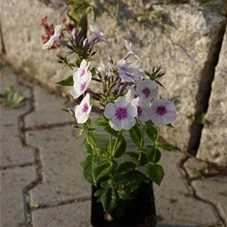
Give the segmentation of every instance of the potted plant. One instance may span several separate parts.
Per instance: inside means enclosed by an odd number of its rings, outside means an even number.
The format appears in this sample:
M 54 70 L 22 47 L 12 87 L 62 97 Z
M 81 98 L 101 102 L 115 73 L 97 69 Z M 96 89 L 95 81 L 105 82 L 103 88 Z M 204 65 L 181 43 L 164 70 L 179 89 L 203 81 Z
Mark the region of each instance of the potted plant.
M 152 181 L 159 185 L 163 179 L 164 173 L 162 166 L 158 164 L 161 157 L 161 150 L 174 151 L 174 147 L 169 144 L 160 142 L 160 126 L 170 126 L 176 116 L 174 103 L 170 100 L 165 100 L 158 98 L 158 86 L 162 84 L 157 80 L 163 76 L 159 67 L 154 69 L 150 72 L 144 71 L 132 65 L 128 59 L 134 58 L 139 61 L 139 53 L 133 48 L 131 43 L 125 42 L 127 53 L 123 58 L 115 62 L 109 54 L 107 59 L 96 68 L 91 60 L 96 53 L 93 46 L 102 41 L 108 44 L 109 42 L 96 26 L 89 26 L 93 34 L 92 38 L 81 37 L 75 29 L 70 30 L 68 25 L 48 26 L 46 17 L 42 22 L 47 32 L 48 37 L 44 38 L 43 49 L 49 49 L 61 46 L 69 50 L 69 54 L 76 59 L 71 61 L 68 56 L 58 56 L 58 62 L 71 69 L 72 75 L 57 83 L 66 86 L 71 86 L 70 93 L 75 100 L 75 107 L 67 110 L 75 119 L 75 124 L 78 129 L 78 137 L 85 135 L 83 147 L 87 153 L 87 157 L 81 164 L 84 177 L 92 186 L 92 200 L 91 219 L 92 225 L 96 227 L 115 226 L 156 226 L 156 217 Z M 66 31 L 70 31 L 67 36 Z

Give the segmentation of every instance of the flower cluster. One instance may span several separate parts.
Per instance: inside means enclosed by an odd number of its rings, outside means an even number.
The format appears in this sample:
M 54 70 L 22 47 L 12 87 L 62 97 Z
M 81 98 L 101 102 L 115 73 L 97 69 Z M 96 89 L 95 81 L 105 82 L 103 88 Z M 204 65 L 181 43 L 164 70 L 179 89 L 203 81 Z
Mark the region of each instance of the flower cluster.
M 107 45 L 109 42 L 98 28 L 94 26 L 89 27 L 94 36 L 89 39 L 85 37 L 79 37 L 75 29 L 72 30 L 71 36 L 66 41 L 61 35 L 61 25 L 56 25 L 53 34 L 43 46 L 44 49 L 50 49 L 55 42 L 61 40 L 62 46 L 68 48 L 76 57 L 75 61 L 70 61 L 67 57 L 59 56 L 59 62 L 70 67 L 72 75 L 57 83 L 66 86 L 71 86 L 70 94 L 77 101 L 77 105 L 73 108 L 68 109 L 76 120 L 76 127 L 80 128 L 78 135 L 79 136 L 85 133 L 84 149 L 89 153 L 82 165 L 84 176 L 91 184 L 101 187 L 96 194 L 103 206 L 105 212 L 110 213 L 114 212 L 121 203 L 130 199 L 140 184 L 148 179 L 160 184 L 164 174 L 163 168 L 158 163 L 161 156 L 160 150 L 166 150 L 170 151 L 174 150 L 172 145 L 159 142 L 160 126 L 166 125 L 169 126 L 174 120 L 176 116 L 176 112 L 174 104 L 171 100 L 163 100 L 158 97 L 159 78 L 163 76 L 159 68 L 153 68 L 152 74 L 137 67 L 129 61 L 130 57 L 138 61 L 140 60 L 139 52 L 133 48 L 131 43 L 125 41 L 125 45 L 127 52 L 123 58 L 115 62 L 110 55 L 97 67 L 92 67 L 92 57 L 96 52 L 92 50 L 96 44 L 104 41 Z M 134 144 L 134 148 L 127 149 L 127 142 Z M 101 130 L 103 137 L 97 132 Z M 99 142 L 105 138 L 104 144 Z M 141 169 L 145 167 L 145 172 Z

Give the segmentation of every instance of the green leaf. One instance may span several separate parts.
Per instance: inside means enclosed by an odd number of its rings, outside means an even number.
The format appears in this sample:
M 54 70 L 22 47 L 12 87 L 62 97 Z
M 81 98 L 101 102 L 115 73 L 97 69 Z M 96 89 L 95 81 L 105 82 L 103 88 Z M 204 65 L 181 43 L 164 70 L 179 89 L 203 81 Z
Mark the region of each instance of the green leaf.
M 104 191 L 106 189 L 101 188 L 101 189 L 96 190 L 94 194 L 95 198 L 96 197 L 102 196 L 101 195 Z
M 83 169 L 83 174 L 85 178 L 89 183 L 94 184 L 94 181 L 92 171 L 92 165 L 93 155 L 91 154 L 89 155 L 88 155 L 86 159 L 84 159 L 86 160 L 82 162 L 81 165 Z
M 95 139 L 93 135 L 91 133 L 87 133 L 86 137 L 87 143 L 91 145 L 91 147 L 96 147 Z
M 74 85 L 73 76 L 71 75 L 64 80 L 58 82 L 55 84 L 59 84 L 65 86 L 73 86 Z
M 82 127 L 77 134 L 76 138 L 78 138 L 82 136 L 84 132 L 84 129 Z
M 111 188 L 109 188 L 103 192 L 101 196 L 101 202 L 103 206 L 104 212 L 112 213 L 117 206 L 119 198 L 118 199 L 118 194 L 116 190 L 117 189 Z
M 130 129 L 129 132 L 131 137 L 133 141 L 137 146 L 141 148 L 142 146 L 143 148 L 144 140 L 142 136 L 141 132 L 138 126 L 136 125 Z
M 137 170 L 133 170 L 133 171 L 128 172 L 124 174 L 120 174 L 115 176 L 116 184 L 119 185 L 129 186 L 136 185 L 140 185 L 140 183 L 146 179 L 146 176 L 144 174 Z
M 134 163 L 130 162 L 125 162 L 120 165 L 119 166 L 116 173 L 117 175 L 124 174 L 133 170 L 137 167 L 136 166 Z
M 62 110 L 63 111 L 69 113 L 69 110 L 64 108 L 60 110 Z
M 147 173 L 149 178 L 154 182 L 159 185 L 160 185 L 161 182 L 164 176 L 164 171 L 162 167 L 160 165 L 156 164 L 149 164 L 147 168 Z
M 19 107 L 22 102 L 23 102 L 25 98 L 24 97 L 21 93 L 17 91 L 11 86 L 9 86 L 4 93 L 5 94 L 2 94 L 4 100 L 3 102 L 6 107 L 10 108 L 14 108 Z
M 118 190 L 118 195 L 120 199 L 125 200 L 129 200 L 131 198 L 131 194 L 129 188 L 122 188 L 124 189 L 121 188 L 119 189 Z
M 114 145 L 113 150 L 114 148 L 113 155 L 115 157 L 120 157 L 125 153 L 126 147 L 126 142 L 123 136 L 119 136 L 115 138 Z
M 170 145 L 172 144 L 164 143 L 157 143 L 157 147 L 163 150 L 170 151 L 174 151 L 175 152 L 176 151 L 174 146 Z
M 147 136 L 151 142 L 156 143 L 156 142 L 158 138 L 158 132 L 156 128 L 153 124 L 149 123 L 147 123 L 146 126 L 145 131 Z
M 137 22 L 138 21 L 140 23 L 144 23 L 148 21 L 148 19 L 145 14 L 136 14 L 135 18 Z
M 140 162 L 137 164 L 140 166 L 142 166 L 148 163 L 149 161 L 147 157 L 144 153 L 142 153 L 140 158 Z M 127 152 L 126 154 L 130 156 L 133 160 L 136 164 L 138 162 L 139 154 L 135 152 Z
M 113 129 L 108 125 L 109 126 L 105 127 L 105 131 L 112 135 L 116 137 L 118 136 L 118 132 Z
M 155 148 L 153 148 L 152 151 L 148 157 L 150 162 L 155 163 L 159 162 L 159 161 L 161 157 L 161 153 L 159 149 Z
M 101 117 L 99 118 L 93 122 L 92 121 L 91 127 L 97 128 L 95 127 L 100 126 L 107 127 L 109 125 L 108 120 L 103 117 Z
M 92 152 L 92 148 L 89 143 L 88 143 L 86 139 L 85 139 L 83 143 L 83 148 L 86 152 L 91 154 Z
M 99 158 L 93 160 L 93 176 L 95 180 L 96 183 L 98 183 L 100 179 L 106 176 L 110 173 L 112 169 L 111 167 L 111 163 L 107 162 L 106 160 L 102 160 Z

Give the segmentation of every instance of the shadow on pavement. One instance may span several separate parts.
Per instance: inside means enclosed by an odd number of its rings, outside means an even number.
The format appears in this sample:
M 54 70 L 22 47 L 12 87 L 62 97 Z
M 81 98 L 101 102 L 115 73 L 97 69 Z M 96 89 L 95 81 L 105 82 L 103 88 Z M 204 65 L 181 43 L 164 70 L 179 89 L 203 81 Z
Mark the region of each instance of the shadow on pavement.
M 171 224 L 158 223 L 156 227 L 199 227 L 197 226 L 192 226 L 190 225 L 191 226 L 187 225 L 174 225 L 176 224 L 169 225 Z

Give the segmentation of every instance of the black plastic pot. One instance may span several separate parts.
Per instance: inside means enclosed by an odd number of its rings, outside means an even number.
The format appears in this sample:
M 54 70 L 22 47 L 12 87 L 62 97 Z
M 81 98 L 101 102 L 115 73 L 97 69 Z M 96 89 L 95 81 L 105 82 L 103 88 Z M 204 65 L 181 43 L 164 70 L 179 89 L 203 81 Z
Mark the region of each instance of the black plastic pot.
M 155 206 L 153 188 L 152 182 L 148 183 L 142 183 L 136 194 L 134 198 L 127 203 L 124 214 L 120 218 L 113 214 L 113 221 L 111 222 L 104 220 L 104 214 L 103 209 L 101 203 L 96 202 L 97 197 L 94 197 L 94 192 L 98 189 L 92 185 L 92 194 L 91 217 L 91 223 L 93 227 L 155 227 L 157 220 Z

